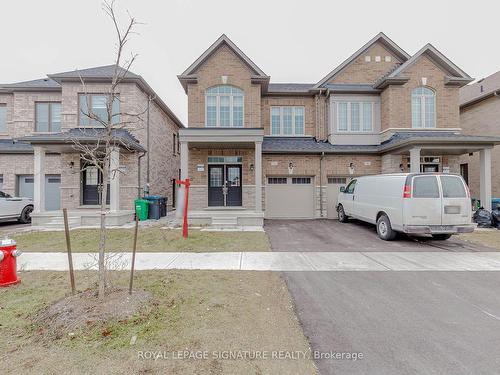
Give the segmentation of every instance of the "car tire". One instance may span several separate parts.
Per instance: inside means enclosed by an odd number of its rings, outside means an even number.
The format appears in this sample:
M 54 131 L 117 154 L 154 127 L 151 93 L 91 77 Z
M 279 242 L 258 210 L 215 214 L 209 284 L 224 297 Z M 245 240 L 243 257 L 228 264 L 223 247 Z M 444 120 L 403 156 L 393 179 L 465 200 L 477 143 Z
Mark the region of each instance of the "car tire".
M 453 235 L 451 234 L 433 234 L 432 237 L 435 240 L 442 241 L 447 240 Z
M 346 215 L 342 205 L 339 205 L 337 209 L 338 217 L 339 222 L 344 223 L 348 221 L 348 216 Z
M 385 215 L 381 215 L 377 221 L 376 225 L 377 229 L 377 233 L 380 239 L 387 241 L 391 241 L 391 240 L 395 239 L 397 233 L 393 230 L 389 219 L 387 215 L 383 214 Z
M 31 214 L 33 211 L 33 206 L 29 205 L 25 207 L 24 207 L 19 218 L 19 222 L 25 224 L 31 223 Z

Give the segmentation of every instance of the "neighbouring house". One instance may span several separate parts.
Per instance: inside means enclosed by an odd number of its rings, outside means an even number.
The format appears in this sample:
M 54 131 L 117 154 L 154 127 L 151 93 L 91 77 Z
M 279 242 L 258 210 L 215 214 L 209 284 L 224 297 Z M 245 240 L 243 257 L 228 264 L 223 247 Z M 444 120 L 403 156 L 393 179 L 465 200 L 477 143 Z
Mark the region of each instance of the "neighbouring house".
M 45 78 L 24 82 L 0 85 L 0 190 L 10 194 L 34 198 L 33 225 L 60 223 L 61 208 L 68 208 L 72 214 L 71 219 L 80 222 L 72 224 L 91 224 L 97 220 L 100 201 L 99 189 L 102 183 L 102 176 L 95 166 L 85 163 L 72 145 L 73 140 L 94 145 L 103 126 L 87 117 L 85 106 L 91 105 L 93 113 L 106 115 L 106 96 L 115 65 L 111 65 L 49 75 Z M 130 128 L 115 130 L 119 145 L 112 154 L 112 163 L 119 167 L 120 173 L 111 174 L 109 186 L 109 224 L 120 224 L 132 219 L 134 200 L 149 182 L 149 194 L 168 196 L 169 205 L 174 202 L 175 180 L 179 177 L 180 155 L 178 133 L 183 124 L 140 75 L 121 70 L 125 77 L 118 87 L 119 100 L 114 104 L 114 112 L 122 114 L 141 114 L 139 119 L 135 118 Z
M 460 123 L 463 134 L 491 136 L 500 136 L 500 71 L 493 74 L 472 84 L 465 86 L 460 89 Z M 479 153 L 472 153 L 470 154 L 462 155 L 460 161 L 460 166 L 462 173 L 467 179 L 473 197 L 478 198 L 481 196 L 480 177 L 480 170 L 481 162 Z M 500 199 L 500 148 L 496 147 L 491 152 L 491 164 L 496 167 L 492 169 L 492 196 Z
M 441 171 L 447 173 L 460 173 L 460 156 L 475 151 L 481 155 L 481 174 L 482 197 L 486 202 L 491 195 L 491 148 L 500 142 L 500 138 L 462 133 L 460 128 L 459 89 L 472 81 L 471 77 L 429 43 L 411 56 L 384 34 L 380 33 L 360 48 L 354 54 L 316 83 L 270 83 L 270 77 L 247 56 L 224 34 L 217 40 L 178 77 L 188 97 L 188 127 L 180 130 L 181 177 L 190 179 L 189 212 L 191 223 L 221 226 L 262 225 L 263 218 L 334 218 L 339 188 L 355 176 L 382 173 Z

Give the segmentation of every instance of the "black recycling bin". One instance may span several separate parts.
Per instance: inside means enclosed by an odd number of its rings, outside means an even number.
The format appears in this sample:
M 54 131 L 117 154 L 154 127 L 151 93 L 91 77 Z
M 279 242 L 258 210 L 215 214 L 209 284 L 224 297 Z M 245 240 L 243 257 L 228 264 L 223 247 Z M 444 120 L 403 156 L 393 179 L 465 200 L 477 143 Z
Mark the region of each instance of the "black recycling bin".
M 163 217 L 167 215 L 167 205 L 168 197 L 161 197 L 160 200 L 160 213 L 161 217 Z
M 161 218 L 161 198 L 163 197 L 157 196 L 146 196 L 143 198 L 149 202 L 149 207 L 148 218 L 157 220 Z

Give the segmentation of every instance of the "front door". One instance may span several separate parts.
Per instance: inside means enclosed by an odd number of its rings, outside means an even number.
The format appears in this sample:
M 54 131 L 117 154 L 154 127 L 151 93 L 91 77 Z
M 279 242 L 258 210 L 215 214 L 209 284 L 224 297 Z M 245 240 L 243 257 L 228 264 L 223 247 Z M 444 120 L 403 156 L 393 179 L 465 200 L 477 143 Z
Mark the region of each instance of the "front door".
M 102 188 L 103 182 L 102 174 L 98 168 L 94 165 L 85 165 L 82 169 L 82 205 L 99 205 L 101 201 L 100 196 L 100 188 Z M 109 204 L 110 198 L 110 188 L 108 183 L 107 188 L 107 196 L 106 203 Z
M 216 207 L 231 206 L 242 206 L 242 190 L 241 175 L 242 170 L 241 165 L 208 165 L 208 206 Z
M 225 175 L 227 191 L 226 198 L 226 206 L 242 206 L 242 195 L 241 172 L 242 170 L 241 165 L 226 165 Z

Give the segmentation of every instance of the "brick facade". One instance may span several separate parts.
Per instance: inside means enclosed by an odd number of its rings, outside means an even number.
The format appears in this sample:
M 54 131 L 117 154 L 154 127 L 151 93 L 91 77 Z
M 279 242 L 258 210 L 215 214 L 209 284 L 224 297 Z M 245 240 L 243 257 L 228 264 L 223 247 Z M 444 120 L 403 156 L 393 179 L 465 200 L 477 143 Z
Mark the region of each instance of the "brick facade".
M 0 134 L 0 139 L 13 139 L 25 136 L 41 134 L 35 132 L 35 103 L 41 101 L 50 101 L 61 102 L 61 129 L 65 131 L 79 127 L 79 110 L 78 95 L 84 93 L 104 94 L 108 91 L 109 83 L 86 83 L 84 88 L 81 82 L 63 81 L 60 86 L 60 91 L 50 92 L 15 91 L 7 94 L 0 94 L 0 104 L 7 104 L 7 132 Z M 177 143 L 178 125 L 156 102 L 151 101 L 149 114 L 150 132 L 150 194 L 168 196 L 168 206 L 173 204 L 173 180 L 179 177 L 180 159 Z M 61 174 L 61 207 L 72 208 L 80 207 L 82 202 L 81 192 L 80 159 L 77 153 L 52 149 L 58 154 L 49 154 L 52 148 L 47 145 L 46 174 Z M 138 118 L 123 115 L 121 121 L 133 121 L 127 128 L 145 149 L 147 142 L 147 113 L 148 95 L 134 82 L 125 82 L 116 87 L 120 98 L 120 109 L 121 113 L 140 114 Z M 138 195 L 138 189 L 145 186 L 147 175 L 147 156 L 141 157 L 141 183 L 138 185 L 138 153 L 120 150 L 120 209 L 133 209 L 133 201 Z M 11 154 L 0 154 L 0 175 L 3 175 L 3 188 L 6 193 L 16 194 L 16 175 L 33 174 L 34 163 L 32 154 L 15 155 Z M 174 145 L 173 134 L 176 134 L 176 140 Z
M 462 109 L 460 113 L 460 122 L 463 134 L 477 135 L 479 134 L 483 135 L 498 136 L 500 125 L 500 99 L 494 96 L 492 97 Z M 460 163 L 468 164 L 469 182 L 469 188 L 473 197 L 479 198 L 479 153 L 475 153 L 471 156 L 463 154 L 460 158 Z M 497 167 L 500 165 L 500 147 L 496 146 L 491 152 L 492 174 L 492 197 L 500 197 L 500 168 Z

